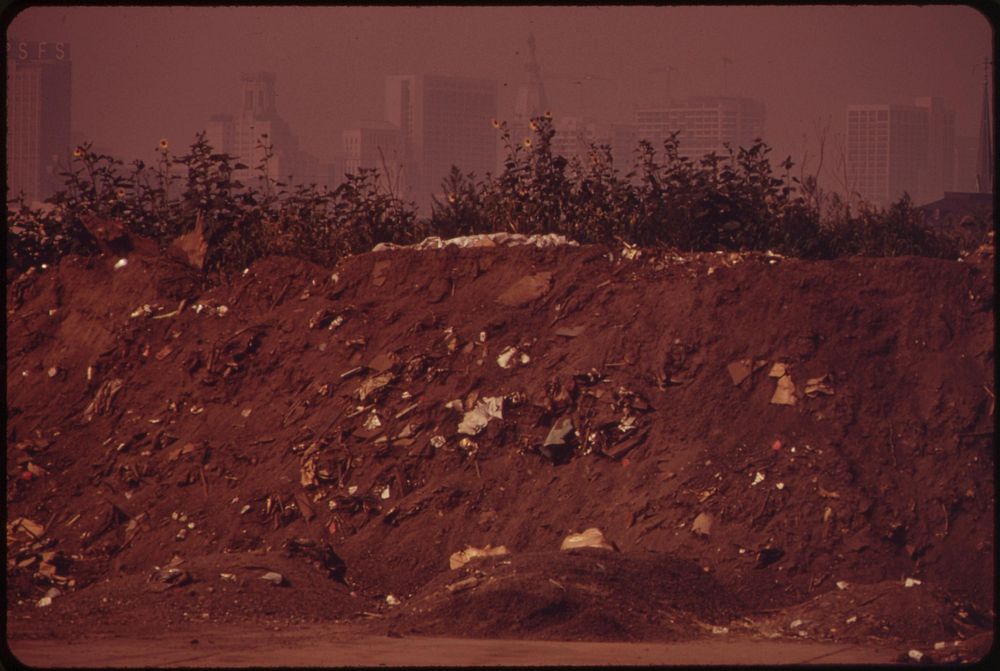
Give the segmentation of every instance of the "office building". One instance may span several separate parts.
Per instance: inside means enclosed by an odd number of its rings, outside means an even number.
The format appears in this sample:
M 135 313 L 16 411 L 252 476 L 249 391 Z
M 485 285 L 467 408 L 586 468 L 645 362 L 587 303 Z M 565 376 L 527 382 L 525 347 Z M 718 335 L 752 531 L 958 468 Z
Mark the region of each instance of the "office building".
M 241 107 L 237 115 L 219 114 L 211 116 L 205 128 L 207 140 L 216 152 L 230 154 L 247 168 L 233 171 L 233 176 L 246 186 L 261 187 L 262 170 L 266 164 L 266 174 L 271 182 L 279 181 L 297 184 L 328 184 L 328 167 L 320 164 L 318 158 L 300 149 L 298 140 L 277 110 L 276 74 L 268 72 L 250 72 L 241 74 L 242 88 Z
M 407 192 L 405 175 L 403 173 L 404 163 L 400 128 L 387 122 L 365 123 L 356 128 L 344 130 L 342 134 L 344 170 L 346 174 L 356 174 L 362 169 L 376 169 L 379 174 L 379 186 L 390 193 L 401 195 Z
M 956 175 L 955 113 L 945 108 L 939 98 L 916 98 L 914 105 L 884 104 L 880 105 L 851 105 L 847 111 L 847 129 L 846 166 L 850 189 L 865 201 L 880 206 L 887 206 L 907 193 L 913 201 L 918 203 L 940 198 L 944 192 L 953 190 Z
M 40 201 L 53 195 L 64 183 L 59 173 L 67 169 L 71 152 L 71 65 L 69 44 L 64 42 L 33 42 L 7 41 L 7 136 L 6 193 L 8 200 L 23 193 L 28 202 Z
M 429 207 L 431 193 L 440 194 L 442 182 L 454 164 L 464 173 L 474 172 L 478 177 L 496 170 L 497 154 L 497 136 L 491 122 L 497 116 L 497 83 L 492 80 L 438 75 L 394 75 L 386 78 L 386 101 L 385 120 L 399 129 L 403 161 L 402 171 L 406 175 L 407 197 L 414 199 L 421 208 Z
M 673 132 L 679 131 L 679 150 L 681 155 L 697 160 L 709 152 L 725 155 L 724 143 L 729 143 L 736 152 L 741 147 L 750 147 L 755 141 L 763 136 L 766 114 L 763 101 L 740 97 L 701 96 L 689 98 L 665 107 L 639 108 L 633 113 L 638 136 L 652 143 L 658 154 L 662 153 L 663 143 Z

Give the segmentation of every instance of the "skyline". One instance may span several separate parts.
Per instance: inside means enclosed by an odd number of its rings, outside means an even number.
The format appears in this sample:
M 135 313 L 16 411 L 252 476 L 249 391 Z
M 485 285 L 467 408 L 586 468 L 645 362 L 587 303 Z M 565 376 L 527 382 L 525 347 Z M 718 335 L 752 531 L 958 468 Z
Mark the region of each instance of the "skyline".
M 123 160 L 152 157 L 159 138 L 168 137 L 175 148 L 187 147 L 212 115 L 238 109 L 241 72 L 267 70 L 277 73 L 277 108 L 305 149 L 325 161 L 341 155 L 342 130 L 382 118 L 385 76 L 425 72 L 497 79 L 500 117 L 511 118 L 514 94 L 523 77 L 528 33 L 534 33 L 541 73 L 554 114 L 630 123 L 633 107 L 664 102 L 669 71 L 670 96 L 731 95 L 763 99 L 768 111 L 764 138 L 778 162 L 788 155 L 800 166 L 806 149 L 815 168 L 818 128 L 829 124 L 827 167 L 844 132 L 848 104 L 907 103 L 917 96 L 940 96 L 955 112 L 958 135 L 978 134 L 984 57 L 992 53 L 990 27 L 985 15 L 965 6 L 897 7 L 715 7 L 32 7 L 17 15 L 7 27 L 8 39 L 66 41 L 73 50 L 73 129 Z

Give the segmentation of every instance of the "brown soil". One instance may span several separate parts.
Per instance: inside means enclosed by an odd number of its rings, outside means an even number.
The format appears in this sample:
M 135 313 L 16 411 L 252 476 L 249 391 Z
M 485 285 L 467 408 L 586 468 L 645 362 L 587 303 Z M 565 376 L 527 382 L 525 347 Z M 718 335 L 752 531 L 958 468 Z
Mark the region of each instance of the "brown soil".
M 991 253 L 956 262 L 911 258 L 809 262 L 757 254 L 677 255 L 649 250 L 633 260 L 604 247 L 389 250 L 356 256 L 329 270 L 283 257 L 263 259 L 234 280 L 212 288 L 180 261 L 132 253 L 125 268 L 112 269 L 114 258 L 78 258 L 7 281 L 7 584 L 9 636 L 74 636 L 101 631 L 157 632 L 192 623 L 357 622 L 380 632 L 499 638 L 668 641 L 738 632 L 812 639 L 889 641 L 930 651 L 934 642 L 970 639 L 992 629 L 994 577 L 994 284 Z M 472 437 L 457 432 L 465 412 L 491 397 L 503 397 L 502 415 Z M 558 550 L 564 536 L 597 527 L 618 550 Z M 505 544 L 511 554 L 448 568 L 452 552 Z M 784 363 L 797 397 L 794 405 L 774 404 L 773 364 Z M 568 445 L 542 446 L 551 427 L 566 417 L 573 422 Z M 173 587 L 150 576 L 172 561 L 185 583 Z M 708 536 L 691 532 L 700 512 L 713 516 Z M 35 605 L 54 584 L 61 591 L 46 608 Z M 496 360 L 510 345 L 519 349 L 505 369 Z M 259 579 L 268 570 L 283 575 L 281 586 Z

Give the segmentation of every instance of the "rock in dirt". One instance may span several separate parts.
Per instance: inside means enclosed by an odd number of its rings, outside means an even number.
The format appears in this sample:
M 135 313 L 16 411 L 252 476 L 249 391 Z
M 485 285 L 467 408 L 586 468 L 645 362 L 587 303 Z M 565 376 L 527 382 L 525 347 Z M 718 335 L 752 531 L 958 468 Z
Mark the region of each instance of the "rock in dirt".
M 595 548 L 613 551 L 617 551 L 617 548 L 606 540 L 604 535 L 598 528 L 590 528 L 581 533 L 568 535 L 562 542 L 560 549 L 564 551 L 582 548 Z

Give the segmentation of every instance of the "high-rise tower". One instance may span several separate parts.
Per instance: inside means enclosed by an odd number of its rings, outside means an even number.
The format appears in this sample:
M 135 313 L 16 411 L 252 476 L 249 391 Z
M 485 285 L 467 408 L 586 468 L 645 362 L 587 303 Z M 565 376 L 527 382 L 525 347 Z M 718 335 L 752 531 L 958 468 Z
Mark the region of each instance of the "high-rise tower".
M 979 193 L 993 193 L 994 168 L 994 159 L 991 132 L 991 122 L 989 102 L 989 88 L 988 84 L 989 72 L 989 61 L 983 63 L 985 69 L 984 78 L 977 162 L 977 184 Z
M 59 172 L 66 168 L 71 148 L 71 69 L 69 43 L 31 41 L 7 41 L 7 198 L 23 193 L 28 201 L 39 201 L 52 195 L 63 184 Z

